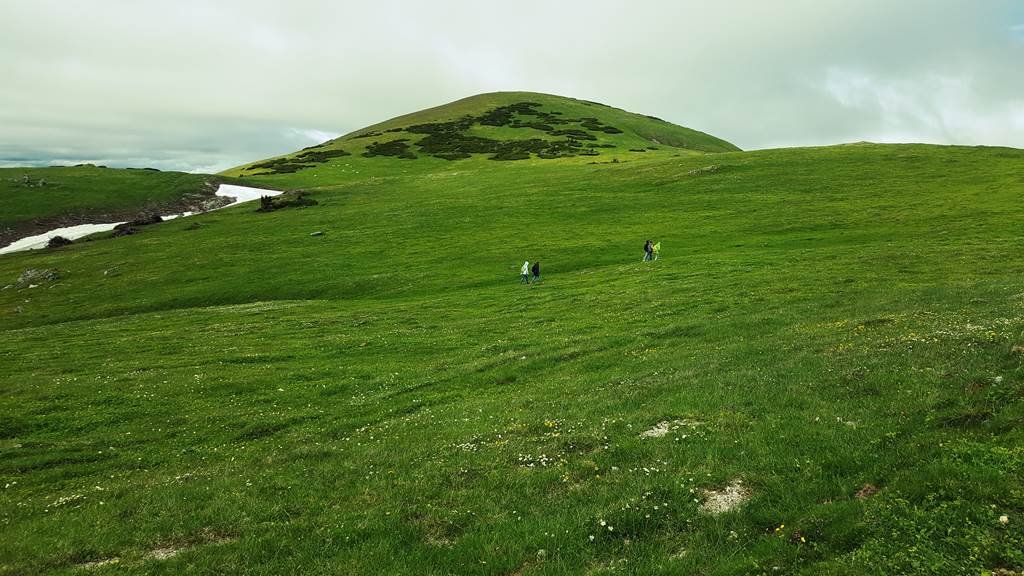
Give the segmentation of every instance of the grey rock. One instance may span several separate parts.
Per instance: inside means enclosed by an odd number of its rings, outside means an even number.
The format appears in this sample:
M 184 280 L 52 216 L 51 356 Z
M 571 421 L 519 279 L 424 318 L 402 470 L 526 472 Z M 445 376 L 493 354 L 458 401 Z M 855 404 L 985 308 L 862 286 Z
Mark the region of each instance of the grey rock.
M 322 231 L 315 231 L 310 234 L 310 236 L 320 236 L 324 235 L 324 232 Z
M 16 288 L 24 288 L 34 284 L 59 280 L 61 277 L 57 270 L 51 269 L 26 269 L 19 277 L 15 284 Z

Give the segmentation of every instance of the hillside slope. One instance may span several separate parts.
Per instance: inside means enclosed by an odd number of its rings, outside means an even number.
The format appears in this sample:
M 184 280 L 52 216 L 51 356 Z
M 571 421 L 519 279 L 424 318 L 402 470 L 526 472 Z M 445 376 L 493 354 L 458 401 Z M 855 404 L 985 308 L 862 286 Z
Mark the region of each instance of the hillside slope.
M 581 157 L 594 161 L 666 148 L 700 152 L 739 151 L 736 146 L 704 133 L 672 124 L 651 116 L 644 116 L 593 102 L 530 92 L 499 92 L 479 95 L 392 119 L 292 154 L 248 164 L 224 172 L 233 176 L 273 175 L 315 170 L 330 170 L 342 162 L 349 168 L 379 164 L 379 159 L 401 159 L 416 164 L 415 170 L 436 169 L 443 163 L 483 157 L 493 160 L 559 159 Z
M 140 235 L 0 258 L 0 531 L 0 574 L 72 573 L 86 566 L 97 573 L 400 574 L 967 574 L 1024 569 L 1024 355 L 1024 237 L 1020 233 L 1023 151 L 1011 148 L 865 145 L 707 154 L 671 149 L 610 156 L 511 161 L 339 157 L 315 168 L 245 179 L 308 192 L 318 205 L 260 213 L 245 205 L 161 224 Z M 32 288 L 12 285 L 24 269 L 58 269 L 61 279 Z M 518 271 L 524 260 L 542 262 L 543 282 L 520 286 Z M 660 261 L 641 264 L 641 246 L 648 237 L 664 245 Z M 740 504 L 720 515 L 708 512 L 728 495 Z

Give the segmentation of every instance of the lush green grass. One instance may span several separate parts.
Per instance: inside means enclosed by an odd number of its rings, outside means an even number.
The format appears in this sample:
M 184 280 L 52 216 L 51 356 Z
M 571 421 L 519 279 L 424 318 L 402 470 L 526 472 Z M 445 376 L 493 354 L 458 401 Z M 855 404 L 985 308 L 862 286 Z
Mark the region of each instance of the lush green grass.
M 40 222 L 42 230 L 64 223 L 81 223 L 85 221 L 109 221 L 146 211 L 161 213 L 165 210 L 182 206 L 189 198 L 212 195 L 216 187 L 211 184 L 222 179 L 214 176 L 135 169 L 113 169 L 87 165 L 72 167 L 26 168 L 0 168 L 0 239 L 12 240 L 11 233 L 20 231 L 27 235 L 35 231 L 32 222 Z
M 1024 302 L 1020 200 L 1024 151 L 996 148 L 857 145 L 708 155 L 670 149 L 619 156 L 619 164 L 588 164 L 593 158 L 509 161 L 342 157 L 310 170 L 249 180 L 285 188 L 309 188 L 319 206 L 262 214 L 246 205 L 156 226 L 141 235 L 0 258 L 0 285 L 27 268 L 57 268 L 64 278 L 33 289 L 0 291 L 0 533 L 0 574 L 70 573 L 86 562 L 118 558 L 90 573 L 561 574 L 618 572 L 640 574 L 979 574 L 995 568 L 1024 569 L 1024 451 L 1022 447 Z M 699 513 L 702 493 L 738 479 L 750 489 L 750 501 L 719 517 Z M 518 269 L 523 260 L 542 260 L 544 283 L 519 286 Z M 696 421 L 659 438 L 639 437 L 661 421 Z M 653 265 L 639 262 L 646 238 L 662 241 L 663 257 Z M 853 495 L 869 482 L 882 490 L 863 501 Z M 181 550 L 169 559 L 152 557 L 160 549 Z

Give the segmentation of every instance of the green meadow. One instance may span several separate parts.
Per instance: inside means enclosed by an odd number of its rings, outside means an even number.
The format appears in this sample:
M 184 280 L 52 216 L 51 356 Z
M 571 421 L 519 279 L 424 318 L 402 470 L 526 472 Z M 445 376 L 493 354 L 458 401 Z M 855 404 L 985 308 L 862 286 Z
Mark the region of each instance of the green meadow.
M 514 93 L 487 95 L 383 123 L 311 149 L 334 155 L 289 155 L 266 167 L 241 166 L 221 175 L 264 187 L 305 191 L 318 205 L 259 213 L 255 202 L 147 227 L 134 235 L 0 257 L 0 574 L 643 574 L 768 575 L 1015 574 L 1024 569 L 1024 237 L 1021 233 L 1024 151 L 1009 148 L 863 144 L 743 152 L 713 136 L 583 101 Z M 523 126 L 541 120 L 517 112 L 502 124 L 404 130 L 420 124 L 449 122 L 526 100 L 535 101 L 548 117 L 593 118 L 596 128 Z M 25 269 L 55 269 L 60 277 L 31 288 L 15 283 Z M 541 261 L 542 282 L 520 285 L 522 261 Z M 644 240 L 662 242 L 660 260 L 641 263 Z M 582 129 L 596 138 L 560 145 L 569 129 Z M 443 134 L 432 153 L 416 142 L 425 135 Z M 490 160 L 488 154 L 514 156 L 531 146 L 527 160 Z M 4 215 L 24 200 L 0 195 Z M 494 151 L 444 159 L 472 147 Z M 519 132 L 544 142 L 515 145 Z M 379 146 L 402 138 L 407 148 Z

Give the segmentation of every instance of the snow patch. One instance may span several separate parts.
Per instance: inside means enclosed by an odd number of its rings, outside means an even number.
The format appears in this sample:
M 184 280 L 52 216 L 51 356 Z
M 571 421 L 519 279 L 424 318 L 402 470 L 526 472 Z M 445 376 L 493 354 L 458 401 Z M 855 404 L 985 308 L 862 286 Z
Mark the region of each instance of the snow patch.
M 52 237 L 59 236 L 73 240 L 93 234 L 112 230 L 118 225 L 125 222 L 116 222 L 112 223 L 82 224 L 73 226 L 57 228 L 41 234 L 20 239 L 0 249 L 0 254 L 45 248 Z M 262 196 L 276 196 L 283 192 L 278 191 L 223 184 L 219 186 L 215 194 L 219 196 L 234 199 L 231 203 L 215 209 L 219 209 L 258 199 Z M 165 221 L 193 215 L 192 211 L 160 217 Z

